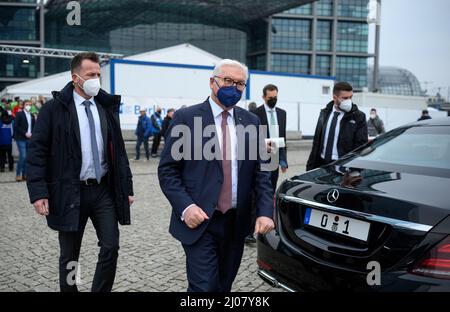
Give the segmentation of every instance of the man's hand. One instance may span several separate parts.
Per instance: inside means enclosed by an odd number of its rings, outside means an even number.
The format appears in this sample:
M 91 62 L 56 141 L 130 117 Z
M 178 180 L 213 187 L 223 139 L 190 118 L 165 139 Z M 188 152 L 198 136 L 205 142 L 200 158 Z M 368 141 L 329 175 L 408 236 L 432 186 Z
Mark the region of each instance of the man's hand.
M 30 139 L 32 136 L 32 134 L 31 133 L 27 133 L 25 134 L 26 138 Z
M 129 202 L 130 207 L 134 202 L 135 200 L 133 196 L 128 196 Z
M 287 168 L 285 167 L 281 167 L 281 171 L 283 174 L 287 172 Z
M 210 219 L 209 218 L 205 212 L 199 207 L 197 205 L 193 205 L 187 209 L 184 215 L 184 221 L 189 228 L 194 229 L 196 228 L 206 220 Z
M 345 187 L 351 188 L 355 188 L 356 186 L 362 182 L 362 177 L 359 175 L 354 175 L 352 176 L 347 173 L 343 176 L 342 180 L 341 185 Z
M 39 215 L 45 215 L 45 216 L 49 215 L 48 200 L 49 199 L 42 199 L 35 201 L 33 204 L 36 211 Z
M 269 232 L 275 228 L 274 223 L 272 219 L 267 217 L 261 216 L 263 217 L 258 217 L 256 220 L 255 229 L 254 233 L 257 234 L 265 234 Z

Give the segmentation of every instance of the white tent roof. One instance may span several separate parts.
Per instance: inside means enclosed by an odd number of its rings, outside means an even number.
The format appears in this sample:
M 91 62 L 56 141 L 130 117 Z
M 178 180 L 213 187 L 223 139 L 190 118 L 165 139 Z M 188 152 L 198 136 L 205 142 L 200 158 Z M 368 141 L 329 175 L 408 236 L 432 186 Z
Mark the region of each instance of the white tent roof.
M 36 96 L 41 95 L 46 96 L 50 96 L 52 91 L 57 90 L 61 90 L 71 79 L 71 75 L 70 71 L 66 71 L 61 73 L 20 83 L 8 86 L 0 94 L 0 96 L 21 96 L 22 98 L 26 98 L 30 96 Z
M 168 63 L 183 64 L 195 65 L 213 66 L 222 59 L 212 54 L 194 46 L 190 44 L 186 43 L 166 48 L 135 55 L 124 58 L 128 60 Z
M 190 44 L 180 44 L 180 45 L 148 52 L 127 57 L 124 59 L 152 62 L 170 63 L 196 65 L 212 66 L 222 59 Z M 16 84 L 6 87 L 0 94 L 0 96 L 18 96 L 25 97 L 41 95 L 46 96 L 50 96 L 52 91 L 57 90 L 61 90 L 71 79 L 70 71 L 60 73 Z

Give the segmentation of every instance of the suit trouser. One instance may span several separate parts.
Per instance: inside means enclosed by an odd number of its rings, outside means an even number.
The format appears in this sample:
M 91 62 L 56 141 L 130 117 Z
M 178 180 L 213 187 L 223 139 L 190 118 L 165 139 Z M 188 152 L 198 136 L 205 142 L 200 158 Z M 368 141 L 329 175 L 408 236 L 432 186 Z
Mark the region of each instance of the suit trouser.
M 149 142 L 148 144 L 149 137 L 139 136 L 137 137 L 136 150 L 136 159 L 140 159 L 140 148 L 143 142 L 144 146 L 144 149 L 146 158 L 149 159 Z
M 100 249 L 94 277 L 92 285 L 92 292 L 108 292 L 112 289 L 115 277 L 119 246 L 119 235 L 118 224 L 113 200 L 105 178 L 100 185 L 90 185 L 92 186 L 81 185 L 80 222 L 78 232 L 59 232 L 60 256 L 59 262 L 60 288 L 62 292 L 74 292 L 78 291 L 75 280 L 73 261 L 78 262 L 79 258 L 83 234 L 88 218 L 90 218 L 96 231 Z M 82 275 L 84 266 L 80 263 L 81 278 L 83 279 Z
M 155 134 L 153 137 L 153 141 L 151 150 L 151 154 L 153 155 L 157 154 L 158 149 L 160 144 L 161 138 L 161 134 Z
M 13 170 L 14 166 L 14 160 L 12 154 L 12 145 L 1 145 L 0 148 L 0 168 L 4 168 L 5 165 L 7 161 L 5 160 L 8 159 L 9 170 Z
M 188 292 L 230 292 L 232 287 L 233 282 L 237 274 L 241 261 L 244 248 L 244 239 L 238 239 L 236 236 L 235 222 L 236 216 L 236 209 L 231 209 L 226 214 L 216 211 L 212 217 L 205 232 L 199 240 L 192 245 L 182 245 L 185 251 L 188 283 Z

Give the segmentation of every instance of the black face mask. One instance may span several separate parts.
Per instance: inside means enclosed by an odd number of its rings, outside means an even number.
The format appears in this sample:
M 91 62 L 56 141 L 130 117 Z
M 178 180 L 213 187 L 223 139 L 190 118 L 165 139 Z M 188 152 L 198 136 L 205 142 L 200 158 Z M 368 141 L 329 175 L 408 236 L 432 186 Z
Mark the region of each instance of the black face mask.
M 277 102 L 277 98 L 275 97 L 276 98 L 271 98 L 267 100 L 267 104 L 270 108 L 274 108 L 276 106 Z

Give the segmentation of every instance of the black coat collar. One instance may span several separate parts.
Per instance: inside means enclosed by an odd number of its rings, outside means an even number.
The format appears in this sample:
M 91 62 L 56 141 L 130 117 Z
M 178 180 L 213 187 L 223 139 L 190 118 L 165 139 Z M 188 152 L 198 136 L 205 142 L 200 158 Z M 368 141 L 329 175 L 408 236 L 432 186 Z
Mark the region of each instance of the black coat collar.
M 99 94 L 94 97 L 97 103 L 99 103 L 103 108 L 108 109 L 113 108 L 118 111 L 121 101 L 121 97 L 117 95 L 111 95 L 102 89 L 100 89 Z M 61 91 L 53 91 L 52 93 L 53 97 L 64 105 L 68 108 L 69 104 L 73 102 L 73 90 L 74 92 L 73 82 L 69 82 Z

